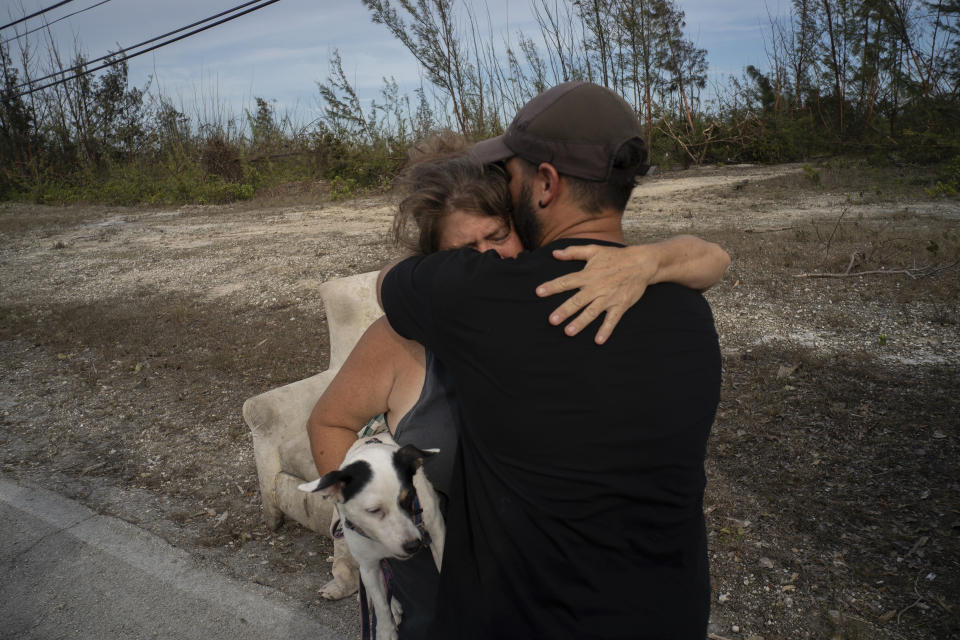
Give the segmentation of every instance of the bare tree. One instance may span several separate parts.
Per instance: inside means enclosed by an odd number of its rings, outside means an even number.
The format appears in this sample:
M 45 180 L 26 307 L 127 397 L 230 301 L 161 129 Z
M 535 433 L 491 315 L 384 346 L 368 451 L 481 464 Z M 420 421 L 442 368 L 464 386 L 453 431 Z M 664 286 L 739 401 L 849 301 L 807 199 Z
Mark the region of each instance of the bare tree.
M 460 132 L 466 135 L 471 135 L 471 115 L 468 111 L 467 98 L 470 71 L 455 24 L 453 0 L 397 0 L 397 4 L 403 9 L 407 19 L 402 17 L 388 0 L 362 0 L 364 5 L 371 11 L 373 21 L 386 27 L 414 56 L 426 72 L 429 80 L 451 99 L 455 119 Z
M 594 54 L 600 73 L 598 78 L 606 88 L 610 86 L 610 74 L 612 65 L 611 52 L 612 29 L 614 24 L 612 0 L 572 0 L 575 6 L 586 32 L 590 36 L 584 40 L 585 50 Z
M 553 84 L 583 79 L 590 77 L 589 60 L 585 53 L 583 24 L 571 5 L 553 0 L 552 6 L 547 0 L 532 0 L 532 7 L 541 35 L 547 47 L 547 61 L 551 68 Z M 528 48 L 524 50 L 529 63 L 531 57 Z M 581 30 L 578 35 L 577 26 Z

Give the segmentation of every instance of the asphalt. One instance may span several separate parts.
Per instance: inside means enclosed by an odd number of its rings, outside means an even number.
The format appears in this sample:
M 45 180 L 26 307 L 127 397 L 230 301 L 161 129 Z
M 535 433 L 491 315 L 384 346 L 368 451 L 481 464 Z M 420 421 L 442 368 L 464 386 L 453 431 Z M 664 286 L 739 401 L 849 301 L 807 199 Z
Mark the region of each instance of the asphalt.
M 311 617 L 304 607 L 268 587 L 238 581 L 199 566 L 188 553 L 127 522 L 92 511 L 85 506 L 47 490 L 26 487 L 0 477 L 0 639 L 35 640 L 61 639 L 134 640 L 144 639 L 225 640 L 339 640 L 345 636 Z

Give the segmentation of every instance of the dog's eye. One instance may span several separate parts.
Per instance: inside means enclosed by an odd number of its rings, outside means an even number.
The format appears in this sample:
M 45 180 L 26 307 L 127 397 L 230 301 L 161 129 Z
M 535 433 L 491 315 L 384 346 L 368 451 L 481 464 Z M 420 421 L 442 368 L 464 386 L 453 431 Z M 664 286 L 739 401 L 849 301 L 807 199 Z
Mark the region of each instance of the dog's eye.
M 376 508 L 372 508 L 365 510 L 372 515 L 374 515 L 378 516 L 382 514 L 382 509 L 378 507 L 374 507 Z

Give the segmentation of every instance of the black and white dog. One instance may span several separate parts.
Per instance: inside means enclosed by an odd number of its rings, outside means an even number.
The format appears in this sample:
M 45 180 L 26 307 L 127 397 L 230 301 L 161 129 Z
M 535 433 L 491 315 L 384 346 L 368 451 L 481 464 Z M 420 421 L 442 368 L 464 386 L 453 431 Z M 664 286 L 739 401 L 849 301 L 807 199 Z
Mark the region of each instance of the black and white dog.
M 400 447 L 387 433 L 357 440 L 348 451 L 340 468 L 299 487 L 303 491 L 321 491 L 326 499 L 335 499 L 347 544 L 358 564 L 362 581 L 377 621 L 376 640 L 395 640 L 403 612 L 398 601 L 389 602 L 379 561 L 385 558 L 408 559 L 426 545 L 430 547 L 436 567 L 440 571 L 445 535 L 445 527 L 436 493 L 422 469 L 423 458 L 436 454 L 438 450 L 421 450 L 411 445 Z

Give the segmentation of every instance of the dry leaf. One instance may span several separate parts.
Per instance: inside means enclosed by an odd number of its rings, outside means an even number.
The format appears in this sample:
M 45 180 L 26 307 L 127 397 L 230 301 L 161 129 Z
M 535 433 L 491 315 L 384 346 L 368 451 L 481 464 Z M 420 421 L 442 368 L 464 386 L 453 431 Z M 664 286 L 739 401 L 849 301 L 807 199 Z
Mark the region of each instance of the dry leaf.
M 776 375 L 777 379 L 789 377 L 799 368 L 799 365 L 780 365 Z

